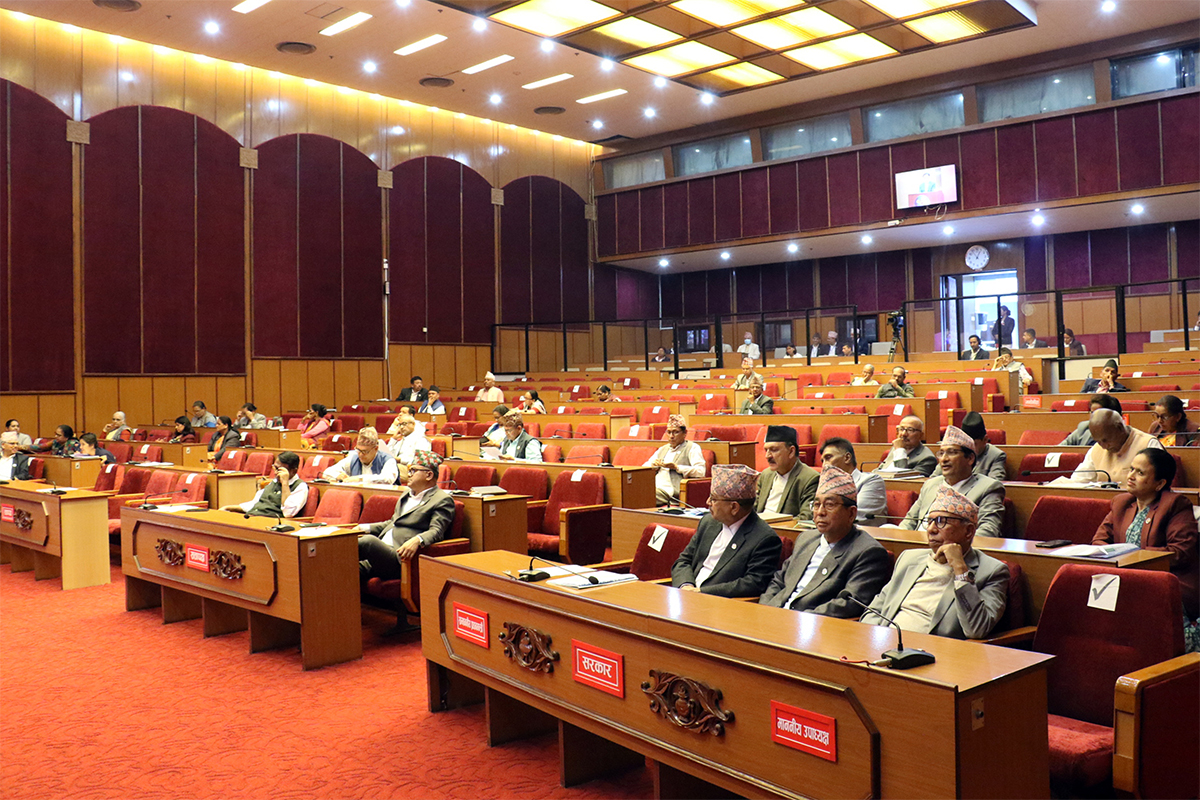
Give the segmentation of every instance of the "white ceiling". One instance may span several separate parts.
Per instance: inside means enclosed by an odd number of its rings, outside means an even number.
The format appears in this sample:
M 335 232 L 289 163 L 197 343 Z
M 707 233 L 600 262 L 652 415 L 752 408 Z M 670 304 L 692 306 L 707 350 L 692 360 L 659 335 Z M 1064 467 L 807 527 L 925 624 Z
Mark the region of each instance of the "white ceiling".
M 543 52 L 541 38 L 491 22 L 476 32 L 471 15 L 421 0 L 275 0 L 247 15 L 231 12 L 239 0 L 143 0 L 142 10 L 123 14 L 98 7 L 89 0 L 0 0 L 0 7 L 129 38 L 397 98 L 583 140 L 619 134 L 636 139 L 773 109 L 1163 27 L 1200 18 L 1198 0 L 1120 0 L 1114 14 L 1101 13 L 1099 0 L 1042 0 L 1033 5 L 1039 22 L 1036 27 L 859 66 L 718 99 L 711 105 L 702 105 L 698 91 L 673 83 L 656 89 L 652 75 L 619 64 L 609 71 L 602 70 L 602 59 L 557 44 Z M 364 24 L 333 37 L 319 36 L 320 29 L 359 10 L 374 15 Z M 285 39 L 315 43 L 319 50 L 309 57 L 278 54 L 273 45 Z M 392 54 L 396 49 L 437 32 L 449 38 L 445 42 L 405 57 Z M 472 76 L 460 70 L 502 54 L 514 55 L 513 61 Z M 523 90 L 520 85 L 568 71 L 574 78 L 536 90 Z M 626 95 L 587 105 L 576 104 L 576 99 L 616 88 L 627 89 Z M 449 89 L 428 89 L 417 84 L 425 76 L 446 76 L 456 81 Z M 535 115 L 533 108 L 546 105 L 564 106 L 566 113 L 558 116 Z M 220 34 L 206 35 L 202 26 L 212 20 L 221 26 Z M 367 59 L 379 65 L 374 75 L 361 70 Z M 642 115 L 646 106 L 658 111 L 653 120 Z M 602 131 L 590 127 L 595 118 L 604 122 Z M 497 106 L 488 101 L 493 93 L 503 98 Z

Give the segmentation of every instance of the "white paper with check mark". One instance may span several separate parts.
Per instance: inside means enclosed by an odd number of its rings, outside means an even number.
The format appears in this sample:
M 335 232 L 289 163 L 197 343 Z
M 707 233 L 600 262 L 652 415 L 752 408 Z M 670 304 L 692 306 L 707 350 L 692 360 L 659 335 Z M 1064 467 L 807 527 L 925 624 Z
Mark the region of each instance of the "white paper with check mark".
M 1120 576 L 1106 573 L 1092 576 L 1087 605 L 1094 608 L 1111 611 L 1115 611 L 1120 585 Z

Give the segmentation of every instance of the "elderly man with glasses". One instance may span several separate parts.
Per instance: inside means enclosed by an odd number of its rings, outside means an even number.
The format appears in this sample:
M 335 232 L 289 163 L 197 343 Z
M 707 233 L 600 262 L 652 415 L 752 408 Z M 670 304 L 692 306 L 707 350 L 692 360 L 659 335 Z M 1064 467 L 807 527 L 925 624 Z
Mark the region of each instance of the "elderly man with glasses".
M 942 483 L 923 523 L 929 549 L 915 548 L 900 553 L 891 579 L 871 602 L 859 622 L 886 626 L 890 618 L 903 630 L 962 639 L 987 637 L 1005 611 L 1007 599 L 1008 569 L 1003 562 L 972 548 L 980 508 L 964 495 Z
M 400 579 L 402 572 L 402 563 L 411 559 L 423 548 L 441 541 L 451 528 L 455 512 L 454 502 L 448 494 L 437 487 L 437 474 L 443 458 L 431 451 L 418 451 L 409 470 L 409 480 L 389 521 L 357 525 L 361 582 L 375 576 L 385 580 Z
M 397 460 L 389 453 L 380 448 L 376 429 L 372 427 L 364 427 L 359 432 L 355 450 L 323 472 L 321 477 L 333 482 L 370 483 L 391 485 L 397 483 L 399 476 Z
M 919 472 L 925 477 L 929 477 L 937 465 L 937 458 L 922 442 L 924 431 L 924 422 L 918 417 L 910 415 L 902 418 L 896 429 L 896 437 L 893 443 L 893 448 L 875 471 L 880 472 L 889 472 L 913 470 Z
M 683 479 L 703 478 L 705 471 L 703 452 L 699 445 L 686 439 L 687 432 L 686 419 L 681 415 L 670 415 L 667 422 L 667 443 L 662 445 L 643 465 L 656 468 L 655 479 L 656 501 L 657 505 L 668 505 L 680 499 L 681 483 Z
M 974 440 L 962 430 L 949 425 L 940 445 L 937 458 L 941 473 L 924 482 L 916 503 L 911 508 L 899 527 L 910 530 L 921 529 L 938 497 L 942 486 L 946 486 L 967 497 L 977 509 L 975 524 L 981 535 L 997 537 L 1001 535 L 1005 490 L 1003 484 L 992 478 L 973 472 L 977 457 Z

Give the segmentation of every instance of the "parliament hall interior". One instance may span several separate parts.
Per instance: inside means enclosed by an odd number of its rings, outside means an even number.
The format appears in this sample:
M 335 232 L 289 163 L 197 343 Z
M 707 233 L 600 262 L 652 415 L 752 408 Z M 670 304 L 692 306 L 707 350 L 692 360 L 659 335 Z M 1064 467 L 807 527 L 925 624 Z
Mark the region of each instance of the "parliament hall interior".
M 0 793 L 6 798 L 470 798 L 1200 798 L 1200 4 L 1197 0 L 0 0 Z

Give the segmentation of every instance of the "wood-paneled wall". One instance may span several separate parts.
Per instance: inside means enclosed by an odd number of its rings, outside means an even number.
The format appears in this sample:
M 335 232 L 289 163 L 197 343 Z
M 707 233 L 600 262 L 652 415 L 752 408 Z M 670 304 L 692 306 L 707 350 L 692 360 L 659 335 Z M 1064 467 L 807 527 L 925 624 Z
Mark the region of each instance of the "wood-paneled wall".
M 491 347 L 482 345 L 422 344 L 391 344 L 389 348 L 389 357 L 391 384 L 390 396 L 395 397 L 409 384 L 411 376 L 418 375 L 422 377 L 424 386 L 436 385 L 446 393 L 465 386 L 482 384 L 483 376 L 490 369 Z M 361 399 L 372 399 L 383 398 L 384 394 L 363 395 Z

